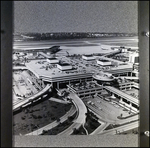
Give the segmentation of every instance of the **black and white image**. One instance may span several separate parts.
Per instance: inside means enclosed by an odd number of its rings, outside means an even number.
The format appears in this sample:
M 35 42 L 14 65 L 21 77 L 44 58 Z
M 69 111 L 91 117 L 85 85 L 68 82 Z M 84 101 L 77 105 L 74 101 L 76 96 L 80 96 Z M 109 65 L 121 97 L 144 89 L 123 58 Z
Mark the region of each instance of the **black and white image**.
M 139 122 L 139 59 L 138 34 L 135 29 L 130 29 L 126 32 L 121 30 L 116 27 L 111 26 L 116 29 L 110 31 L 111 23 L 104 25 L 104 18 L 101 23 L 102 27 L 101 32 L 96 30 L 90 31 L 66 31 L 68 30 L 60 31 L 57 27 L 60 25 L 64 26 L 63 22 L 50 26 L 58 29 L 45 30 L 46 25 L 43 25 L 44 22 L 38 24 L 42 29 L 39 31 L 33 21 L 33 32 L 25 26 L 23 30 L 17 30 L 17 24 L 15 27 L 13 41 L 13 84 L 12 88 L 13 98 L 13 134 L 16 135 L 70 135 L 115 135 L 138 134 Z M 40 2 L 44 3 L 53 5 L 62 2 Z M 56 19 L 55 12 L 53 10 L 54 18 L 48 22 L 50 23 Z M 41 3 L 39 2 L 29 2 L 29 4 L 35 5 Z M 115 2 L 108 2 L 112 3 L 112 7 L 115 6 Z M 103 27 L 108 28 L 108 31 L 103 30 Z M 60 15 L 61 10 L 57 11 Z M 18 23 L 22 24 L 21 19 Z M 104 4 L 106 2 L 99 2 Z

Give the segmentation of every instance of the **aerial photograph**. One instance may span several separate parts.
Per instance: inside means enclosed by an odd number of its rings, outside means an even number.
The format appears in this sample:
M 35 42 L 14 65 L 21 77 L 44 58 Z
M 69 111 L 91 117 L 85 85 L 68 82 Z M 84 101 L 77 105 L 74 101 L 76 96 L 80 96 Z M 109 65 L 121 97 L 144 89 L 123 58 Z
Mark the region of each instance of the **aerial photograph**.
M 72 31 L 67 32 L 47 31 L 42 33 L 37 30 L 37 32 L 23 32 L 16 31 L 13 35 L 13 51 L 12 55 L 13 73 L 12 75 L 13 79 L 12 93 L 13 97 L 13 134 L 16 135 L 86 135 L 115 135 L 138 134 L 139 122 L 139 59 L 138 34 L 129 32 L 122 33 L 114 31 L 115 32 L 98 32 Z
M 30 33 L 26 34 L 17 34 L 14 36 L 13 65 L 13 109 L 14 121 L 13 126 L 15 135 L 82 135 L 105 134 L 119 134 L 138 133 L 139 111 L 139 63 L 138 38 L 133 34 L 118 34 L 96 33 L 55 33 L 37 34 Z

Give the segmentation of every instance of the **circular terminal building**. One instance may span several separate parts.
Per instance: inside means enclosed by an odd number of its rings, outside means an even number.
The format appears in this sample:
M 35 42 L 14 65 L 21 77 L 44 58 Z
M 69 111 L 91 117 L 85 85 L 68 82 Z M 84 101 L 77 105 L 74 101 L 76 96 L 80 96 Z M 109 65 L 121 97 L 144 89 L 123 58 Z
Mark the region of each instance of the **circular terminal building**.
M 98 74 L 94 74 L 93 77 L 99 84 L 110 83 L 111 83 L 116 79 L 111 75 L 113 74 L 105 73 L 96 73 Z

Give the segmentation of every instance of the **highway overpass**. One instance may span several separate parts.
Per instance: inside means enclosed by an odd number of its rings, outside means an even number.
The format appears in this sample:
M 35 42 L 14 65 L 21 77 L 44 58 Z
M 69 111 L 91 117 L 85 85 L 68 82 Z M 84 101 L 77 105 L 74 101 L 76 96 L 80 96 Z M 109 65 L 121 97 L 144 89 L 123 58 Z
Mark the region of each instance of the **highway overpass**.
M 125 92 L 120 91 L 120 90 L 115 88 L 111 86 L 104 86 L 105 89 L 123 98 L 123 99 L 127 99 L 126 100 L 131 102 L 132 103 L 133 103 L 138 106 L 139 106 L 139 100 L 135 98 L 130 95 L 125 93 Z
M 74 123 L 68 128 L 59 134 L 57 135 L 68 135 L 72 134 L 74 129 L 76 129 L 80 128 L 80 126 L 85 124 L 87 109 L 84 103 L 83 102 L 75 93 L 71 92 L 70 92 L 69 96 L 72 100 L 75 105 L 75 106 L 77 110 L 77 116 L 75 120 L 73 121 Z
M 35 100 L 35 101 L 41 97 L 42 100 L 42 95 L 46 93 L 46 92 L 50 90 L 51 86 L 51 84 L 47 84 L 45 88 L 41 91 L 31 97 L 27 98 L 24 99 L 14 103 L 13 106 L 13 111 L 15 111 L 15 110 L 27 105 L 30 104 Z

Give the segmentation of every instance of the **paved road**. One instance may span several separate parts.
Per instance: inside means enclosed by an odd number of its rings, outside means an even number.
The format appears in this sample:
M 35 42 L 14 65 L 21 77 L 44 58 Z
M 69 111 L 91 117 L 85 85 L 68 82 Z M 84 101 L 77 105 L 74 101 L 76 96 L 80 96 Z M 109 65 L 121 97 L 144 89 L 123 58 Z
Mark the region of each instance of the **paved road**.
M 13 70 L 21 70 L 19 69 L 24 70 L 28 70 L 28 68 L 24 66 L 13 66 Z
M 110 123 L 103 123 L 97 128 L 95 128 L 97 129 L 93 131 L 90 135 L 95 135 L 99 133 L 105 129 L 109 124 Z
M 115 88 L 111 86 L 105 86 L 104 88 L 107 90 L 111 91 L 111 92 L 120 96 L 125 99 L 126 99 L 131 102 L 137 105 L 139 105 L 139 100 L 123 92 L 118 89 Z
M 123 124 L 128 123 L 127 126 L 120 126 L 119 128 L 115 128 L 115 130 L 118 130 L 123 132 L 124 131 L 129 130 L 135 128 L 136 125 L 136 127 L 140 125 L 135 124 L 137 123 L 133 124 L 135 126 L 132 126 L 132 123 L 130 128 L 130 123 L 131 121 L 135 121 L 139 119 L 139 115 L 135 115 L 135 116 L 125 119 L 120 120 L 116 123 L 119 124 Z M 102 123 L 99 127 L 90 134 L 91 135 L 99 134 L 99 133 L 103 134 L 103 131 L 105 132 L 104 133 L 110 133 L 105 131 L 104 130 L 110 123 Z M 117 133 L 111 130 L 110 134 L 115 134 Z
M 76 127 L 77 130 L 81 125 L 84 125 L 86 117 L 87 109 L 85 105 L 81 99 L 74 93 L 72 92 L 71 91 L 69 95 L 76 107 L 78 115 L 74 121 L 72 122 L 74 122 L 70 127 L 63 131 L 64 132 L 59 133 L 59 135 L 70 135 Z
M 138 114 L 127 118 L 121 119 L 116 123 L 121 124 L 122 124 L 131 122 L 137 120 L 139 120 L 139 115 Z
M 124 132 L 132 129 L 140 127 L 139 126 L 139 121 L 135 121 L 135 122 L 130 123 L 119 127 L 108 130 L 102 131 L 99 133 L 97 134 L 100 135 L 114 135 L 118 133 Z
M 107 116 L 109 116 L 109 112 L 106 112 L 106 110 L 99 111 L 98 109 L 93 106 L 89 105 L 86 106 L 99 118 L 99 120 L 103 121 L 101 122 L 106 122 L 116 124 L 117 122 L 117 120 L 113 120 L 108 118 Z
M 62 132 L 57 135 L 59 135 L 68 136 L 72 134 L 74 129 L 78 129 L 81 125 L 80 123 L 73 123 L 71 126 Z
M 107 53 L 100 57 L 105 57 L 110 55 L 120 53 L 122 51 L 118 50 L 117 51 L 113 51 L 109 53 Z
M 13 105 L 13 110 L 14 110 L 29 102 L 30 100 L 34 100 L 35 98 L 39 97 L 51 88 L 51 84 L 47 84 L 45 88 L 36 94 L 31 97 L 25 99 L 18 102 Z
M 71 103 L 68 101 L 66 101 L 55 98 L 52 97 L 48 100 L 57 102 L 65 104 Z
M 69 96 L 73 101 L 78 111 L 78 116 L 76 120 L 74 122 L 82 124 L 86 122 L 85 121 L 86 117 L 87 109 L 84 103 L 83 102 L 75 93 L 71 92 L 70 92 Z
M 120 107 L 119 103 L 117 109 L 116 107 L 114 108 L 115 105 L 111 104 L 107 102 L 107 106 L 105 103 L 107 101 L 105 101 L 101 99 L 100 100 L 97 98 L 93 98 L 95 99 L 91 102 L 95 102 L 94 103 L 93 105 L 89 104 L 87 104 L 88 100 L 85 101 L 85 103 L 91 111 L 95 114 L 96 114 L 99 119 L 101 123 L 101 125 L 94 131 L 89 135 L 99 134 L 98 133 L 103 131 L 109 124 L 121 124 L 130 123 L 130 122 L 139 120 L 139 114 L 135 114 L 129 117 L 129 114 L 127 118 L 118 119 L 117 117 L 117 113 L 119 117 L 120 113 L 119 109 Z M 115 117 L 114 115 L 115 113 Z

